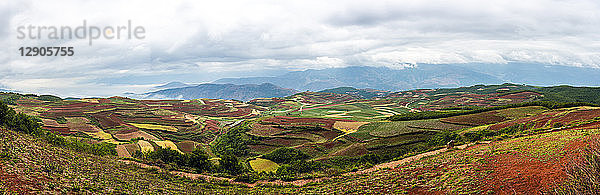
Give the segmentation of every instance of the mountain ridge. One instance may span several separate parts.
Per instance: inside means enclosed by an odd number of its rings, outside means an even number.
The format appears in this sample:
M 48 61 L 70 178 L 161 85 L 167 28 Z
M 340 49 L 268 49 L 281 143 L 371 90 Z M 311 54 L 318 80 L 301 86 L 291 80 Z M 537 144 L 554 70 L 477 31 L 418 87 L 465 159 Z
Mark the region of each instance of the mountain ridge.
M 272 83 L 282 87 L 296 89 L 302 91 L 317 91 L 339 87 L 370 88 L 382 90 L 397 91 L 424 88 L 447 88 L 485 84 L 501 84 L 507 82 L 546 86 L 566 84 L 573 85 L 579 85 L 598 86 L 600 79 L 596 78 L 600 73 L 600 69 L 554 65 L 540 64 L 509 63 L 504 64 L 420 64 L 400 69 L 395 69 L 387 67 L 357 66 L 341 67 L 343 68 L 312 69 L 290 72 L 277 76 L 230 78 L 217 79 L 214 83 L 251 84 Z
M 297 92 L 296 90 L 283 88 L 270 83 L 237 85 L 233 84 L 215 84 L 212 83 L 208 84 L 201 84 L 187 87 L 166 89 L 140 94 L 147 99 L 164 99 L 168 98 L 175 99 L 197 99 L 201 98 L 222 99 L 234 99 L 243 101 L 247 101 L 253 99 L 260 98 L 281 97 L 291 95 Z

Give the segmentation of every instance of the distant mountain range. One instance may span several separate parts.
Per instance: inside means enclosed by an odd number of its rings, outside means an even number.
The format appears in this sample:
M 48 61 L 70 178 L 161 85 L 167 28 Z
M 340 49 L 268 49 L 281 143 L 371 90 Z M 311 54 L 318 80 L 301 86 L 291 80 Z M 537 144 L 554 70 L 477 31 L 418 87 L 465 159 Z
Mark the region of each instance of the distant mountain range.
M 180 82 L 169 82 L 169 83 L 162 85 L 160 85 L 153 88 L 158 89 L 166 89 L 179 88 L 188 87 L 192 86 L 192 85 Z
M 349 67 L 299 71 L 290 72 L 280 76 L 266 77 L 226 78 L 217 80 L 213 83 L 250 84 L 271 83 L 286 88 L 315 91 L 339 87 L 370 88 L 382 90 L 398 91 L 421 88 L 446 88 L 484 84 L 499 84 L 507 82 L 547 86 L 564 84 L 594 86 L 600 85 L 600 69 L 552 65 L 516 63 L 506 64 L 420 64 L 402 69 L 394 69 L 386 67 L 355 66 Z
M 303 91 L 307 90 L 314 91 L 347 86 L 357 88 L 369 88 L 395 91 L 418 88 L 428 88 L 451 87 L 465 86 L 479 84 L 495 84 L 502 83 L 502 80 L 490 75 L 477 72 L 463 67 L 452 65 L 419 65 L 415 68 L 393 69 L 385 67 L 356 66 L 340 68 L 333 68 L 318 70 L 310 70 L 290 72 L 281 76 L 267 77 L 229 78 L 220 79 L 214 82 L 215 83 L 253 84 L 262 83 L 272 83 L 279 86 L 287 88 L 291 88 Z
M 283 97 L 297 93 L 298 91 L 291 89 L 282 88 L 269 83 L 265 83 L 260 85 L 254 84 L 237 85 L 231 84 L 203 84 L 192 86 L 159 90 L 158 91 L 141 94 L 142 98 L 153 99 L 195 99 L 202 98 L 225 99 L 233 99 L 246 101 L 258 98 Z
M 142 94 L 142 98 L 166 98 L 185 99 L 210 98 L 248 100 L 264 97 L 284 97 L 300 91 L 318 91 L 322 92 L 354 95 L 360 98 L 384 97 L 390 91 L 394 92 L 415 89 L 450 88 L 482 84 L 523 83 L 530 85 L 546 86 L 567 84 L 577 86 L 600 86 L 600 69 L 552 65 L 518 63 L 496 64 L 420 64 L 398 69 L 386 67 L 356 66 L 316 70 L 292 71 L 279 76 L 263 77 L 225 78 L 217 80 L 210 84 L 192 85 L 179 82 L 173 82 L 155 87 L 158 91 Z

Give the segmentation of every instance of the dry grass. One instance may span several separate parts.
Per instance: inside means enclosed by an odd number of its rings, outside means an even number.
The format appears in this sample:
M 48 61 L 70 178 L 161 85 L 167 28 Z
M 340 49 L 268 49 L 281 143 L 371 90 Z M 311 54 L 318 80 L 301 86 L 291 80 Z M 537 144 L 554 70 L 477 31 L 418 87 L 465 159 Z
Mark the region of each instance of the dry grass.
M 128 123 L 131 125 L 135 126 L 135 127 L 144 129 L 159 130 L 165 131 L 176 132 L 177 130 L 177 128 L 170 126 L 159 125 L 151 124 L 146 124 L 132 123 Z
M 336 121 L 333 126 L 333 127 L 346 133 L 349 133 L 356 132 L 360 126 L 370 123 L 368 122 L 352 122 Z
M 176 144 L 171 141 L 165 140 L 167 141 L 154 141 L 154 143 L 155 143 L 159 146 L 163 148 L 169 148 L 173 150 L 175 150 L 183 154 L 183 152 L 181 152 L 178 148 Z
M 569 178 L 569 182 L 561 189 L 557 191 L 560 194 L 600 194 L 600 139 L 594 137 L 590 142 L 587 148 L 583 149 L 583 155 L 581 159 L 574 159 L 569 165 L 566 170 L 567 174 Z
M 139 140 L 138 143 L 138 144 L 140 147 L 141 152 L 145 153 L 154 151 L 154 147 L 147 141 L 143 140 Z

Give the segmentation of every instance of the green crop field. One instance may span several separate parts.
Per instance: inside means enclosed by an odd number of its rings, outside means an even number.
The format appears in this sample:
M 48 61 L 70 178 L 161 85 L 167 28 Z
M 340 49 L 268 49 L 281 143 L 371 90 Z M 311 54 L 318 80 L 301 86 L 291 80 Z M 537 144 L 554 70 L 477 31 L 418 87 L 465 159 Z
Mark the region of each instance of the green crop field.
M 359 128 L 358 132 L 369 132 L 370 136 L 381 137 L 391 137 L 398 136 L 404 134 L 408 134 L 426 132 L 433 130 L 414 128 L 409 126 L 413 122 L 401 121 L 394 121 L 392 122 L 376 122 L 364 125 Z

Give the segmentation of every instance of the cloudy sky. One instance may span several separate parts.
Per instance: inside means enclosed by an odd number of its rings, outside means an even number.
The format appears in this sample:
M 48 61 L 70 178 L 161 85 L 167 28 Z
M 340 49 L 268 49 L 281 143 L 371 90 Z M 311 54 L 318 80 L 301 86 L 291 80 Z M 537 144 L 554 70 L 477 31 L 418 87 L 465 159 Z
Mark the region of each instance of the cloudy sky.
M 141 92 L 157 84 L 175 81 L 196 83 L 209 82 L 222 77 L 276 75 L 286 71 L 360 65 L 395 67 L 403 63 L 460 63 L 481 62 L 488 63 L 527 62 L 573 66 L 600 67 L 600 0 L 559 0 L 445 1 L 423 0 L 381 1 L 368 0 L 364 1 L 280 1 L 230 1 L 224 0 L 207 3 L 200 1 L 121 1 L 111 0 L 95 1 L 81 0 L 47 1 L 10 0 L 0 2 L 0 52 L 0 88 L 64 96 L 104 96 L 117 95 L 123 92 Z M 143 26 L 146 32 L 144 39 L 95 40 L 91 46 L 86 39 L 18 39 L 17 27 L 22 26 L 69 26 L 74 28 L 82 25 L 84 20 L 89 24 L 101 27 L 126 25 L 130 19 L 133 26 Z M 18 48 L 52 46 L 74 47 L 75 55 L 68 57 L 21 57 Z

